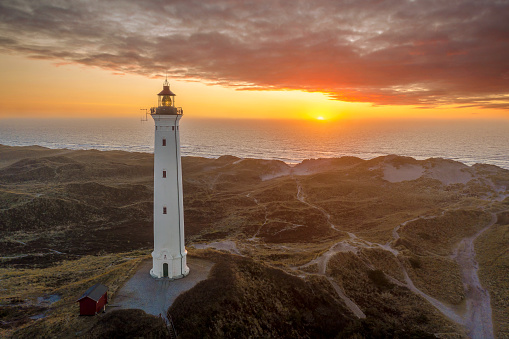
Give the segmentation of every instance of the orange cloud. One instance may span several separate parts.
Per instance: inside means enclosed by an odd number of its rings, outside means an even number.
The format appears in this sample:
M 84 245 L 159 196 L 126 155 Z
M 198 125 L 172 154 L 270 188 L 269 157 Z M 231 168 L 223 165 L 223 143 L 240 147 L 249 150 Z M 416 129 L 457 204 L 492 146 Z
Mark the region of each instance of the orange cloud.
M 29 3 L 14 0 L 0 4 L 0 51 L 27 55 L 35 58 L 100 67 L 118 74 L 135 74 L 153 77 L 167 74 L 174 78 L 222 85 L 245 90 L 269 90 L 292 89 L 324 93 L 337 100 L 371 103 L 377 105 L 415 105 L 426 107 L 449 105 L 509 108 L 509 82 L 507 78 L 509 54 L 509 6 L 503 2 L 468 0 L 459 2 L 441 1 L 339 1 L 335 0 L 301 1 L 243 1 L 223 0 L 206 3 L 190 0 L 165 3 L 156 0 L 58 3 L 48 0 Z

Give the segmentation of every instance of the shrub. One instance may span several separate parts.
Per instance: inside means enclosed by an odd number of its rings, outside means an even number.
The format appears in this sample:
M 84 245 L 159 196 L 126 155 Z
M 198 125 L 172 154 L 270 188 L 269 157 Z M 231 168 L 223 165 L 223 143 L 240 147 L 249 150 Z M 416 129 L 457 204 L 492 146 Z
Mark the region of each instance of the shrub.
M 372 270 L 368 271 L 368 277 L 378 288 L 383 289 L 390 289 L 394 286 L 386 277 L 384 273 L 380 270 Z
M 419 259 L 414 257 L 412 257 L 409 259 L 410 265 L 411 263 L 412 268 L 417 269 L 418 269 L 422 267 L 422 265 Z

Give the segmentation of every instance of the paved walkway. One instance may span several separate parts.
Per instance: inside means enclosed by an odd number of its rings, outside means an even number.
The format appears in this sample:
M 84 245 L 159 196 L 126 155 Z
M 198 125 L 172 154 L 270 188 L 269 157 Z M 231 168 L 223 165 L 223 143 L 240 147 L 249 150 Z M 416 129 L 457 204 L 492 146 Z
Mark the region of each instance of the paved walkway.
M 151 277 L 149 272 L 152 267 L 152 258 L 142 262 L 137 272 L 124 285 L 115 295 L 112 301 L 109 303 L 108 310 L 134 308 L 144 310 L 146 313 L 158 316 L 160 314 L 166 318 L 166 311 L 180 294 L 194 287 L 197 283 L 206 279 L 214 263 L 206 260 L 191 258 L 187 257 L 187 263 L 190 269 L 189 275 L 183 278 L 175 280 L 164 279 L 155 279 Z

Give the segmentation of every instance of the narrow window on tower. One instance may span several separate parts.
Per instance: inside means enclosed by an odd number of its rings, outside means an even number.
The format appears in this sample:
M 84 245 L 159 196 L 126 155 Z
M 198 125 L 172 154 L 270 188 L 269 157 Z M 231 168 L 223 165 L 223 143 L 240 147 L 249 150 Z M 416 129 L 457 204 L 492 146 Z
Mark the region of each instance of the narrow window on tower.
M 167 214 L 167 208 L 165 205 L 163 208 L 163 214 Z
M 175 126 L 172 126 L 172 130 L 175 130 Z
M 166 170 L 163 170 L 163 172 L 162 177 L 165 178 L 166 178 Z
M 162 139 L 162 146 L 166 146 L 166 139 Z

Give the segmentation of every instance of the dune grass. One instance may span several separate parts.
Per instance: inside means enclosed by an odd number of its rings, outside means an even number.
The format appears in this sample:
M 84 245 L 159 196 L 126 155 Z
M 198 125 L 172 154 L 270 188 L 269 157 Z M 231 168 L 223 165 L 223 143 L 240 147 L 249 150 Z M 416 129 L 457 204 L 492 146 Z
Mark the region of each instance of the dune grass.
M 117 290 L 134 272 L 139 263 L 148 257 L 147 251 L 134 251 L 127 253 L 110 254 L 99 256 L 85 256 L 77 260 L 64 261 L 47 268 L 21 269 L 0 268 L 0 278 L 3 288 L 0 294 L 0 305 L 7 305 L 1 307 L 5 318 L 9 318 L 9 322 L 0 328 L 0 336 L 29 337 L 72 337 L 89 328 L 98 320 L 94 317 L 80 317 L 77 300 L 87 288 L 97 283 L 106 284 L 110 298 Z M 31 312 L 34 307 L 43 318 L 36 320 L 26 320 L 25 311 Z M 57 296 L 58 301 L 50 304 L 37 300 L 46 296 Z M 9 312 L 12 316 L 8 317 Z

